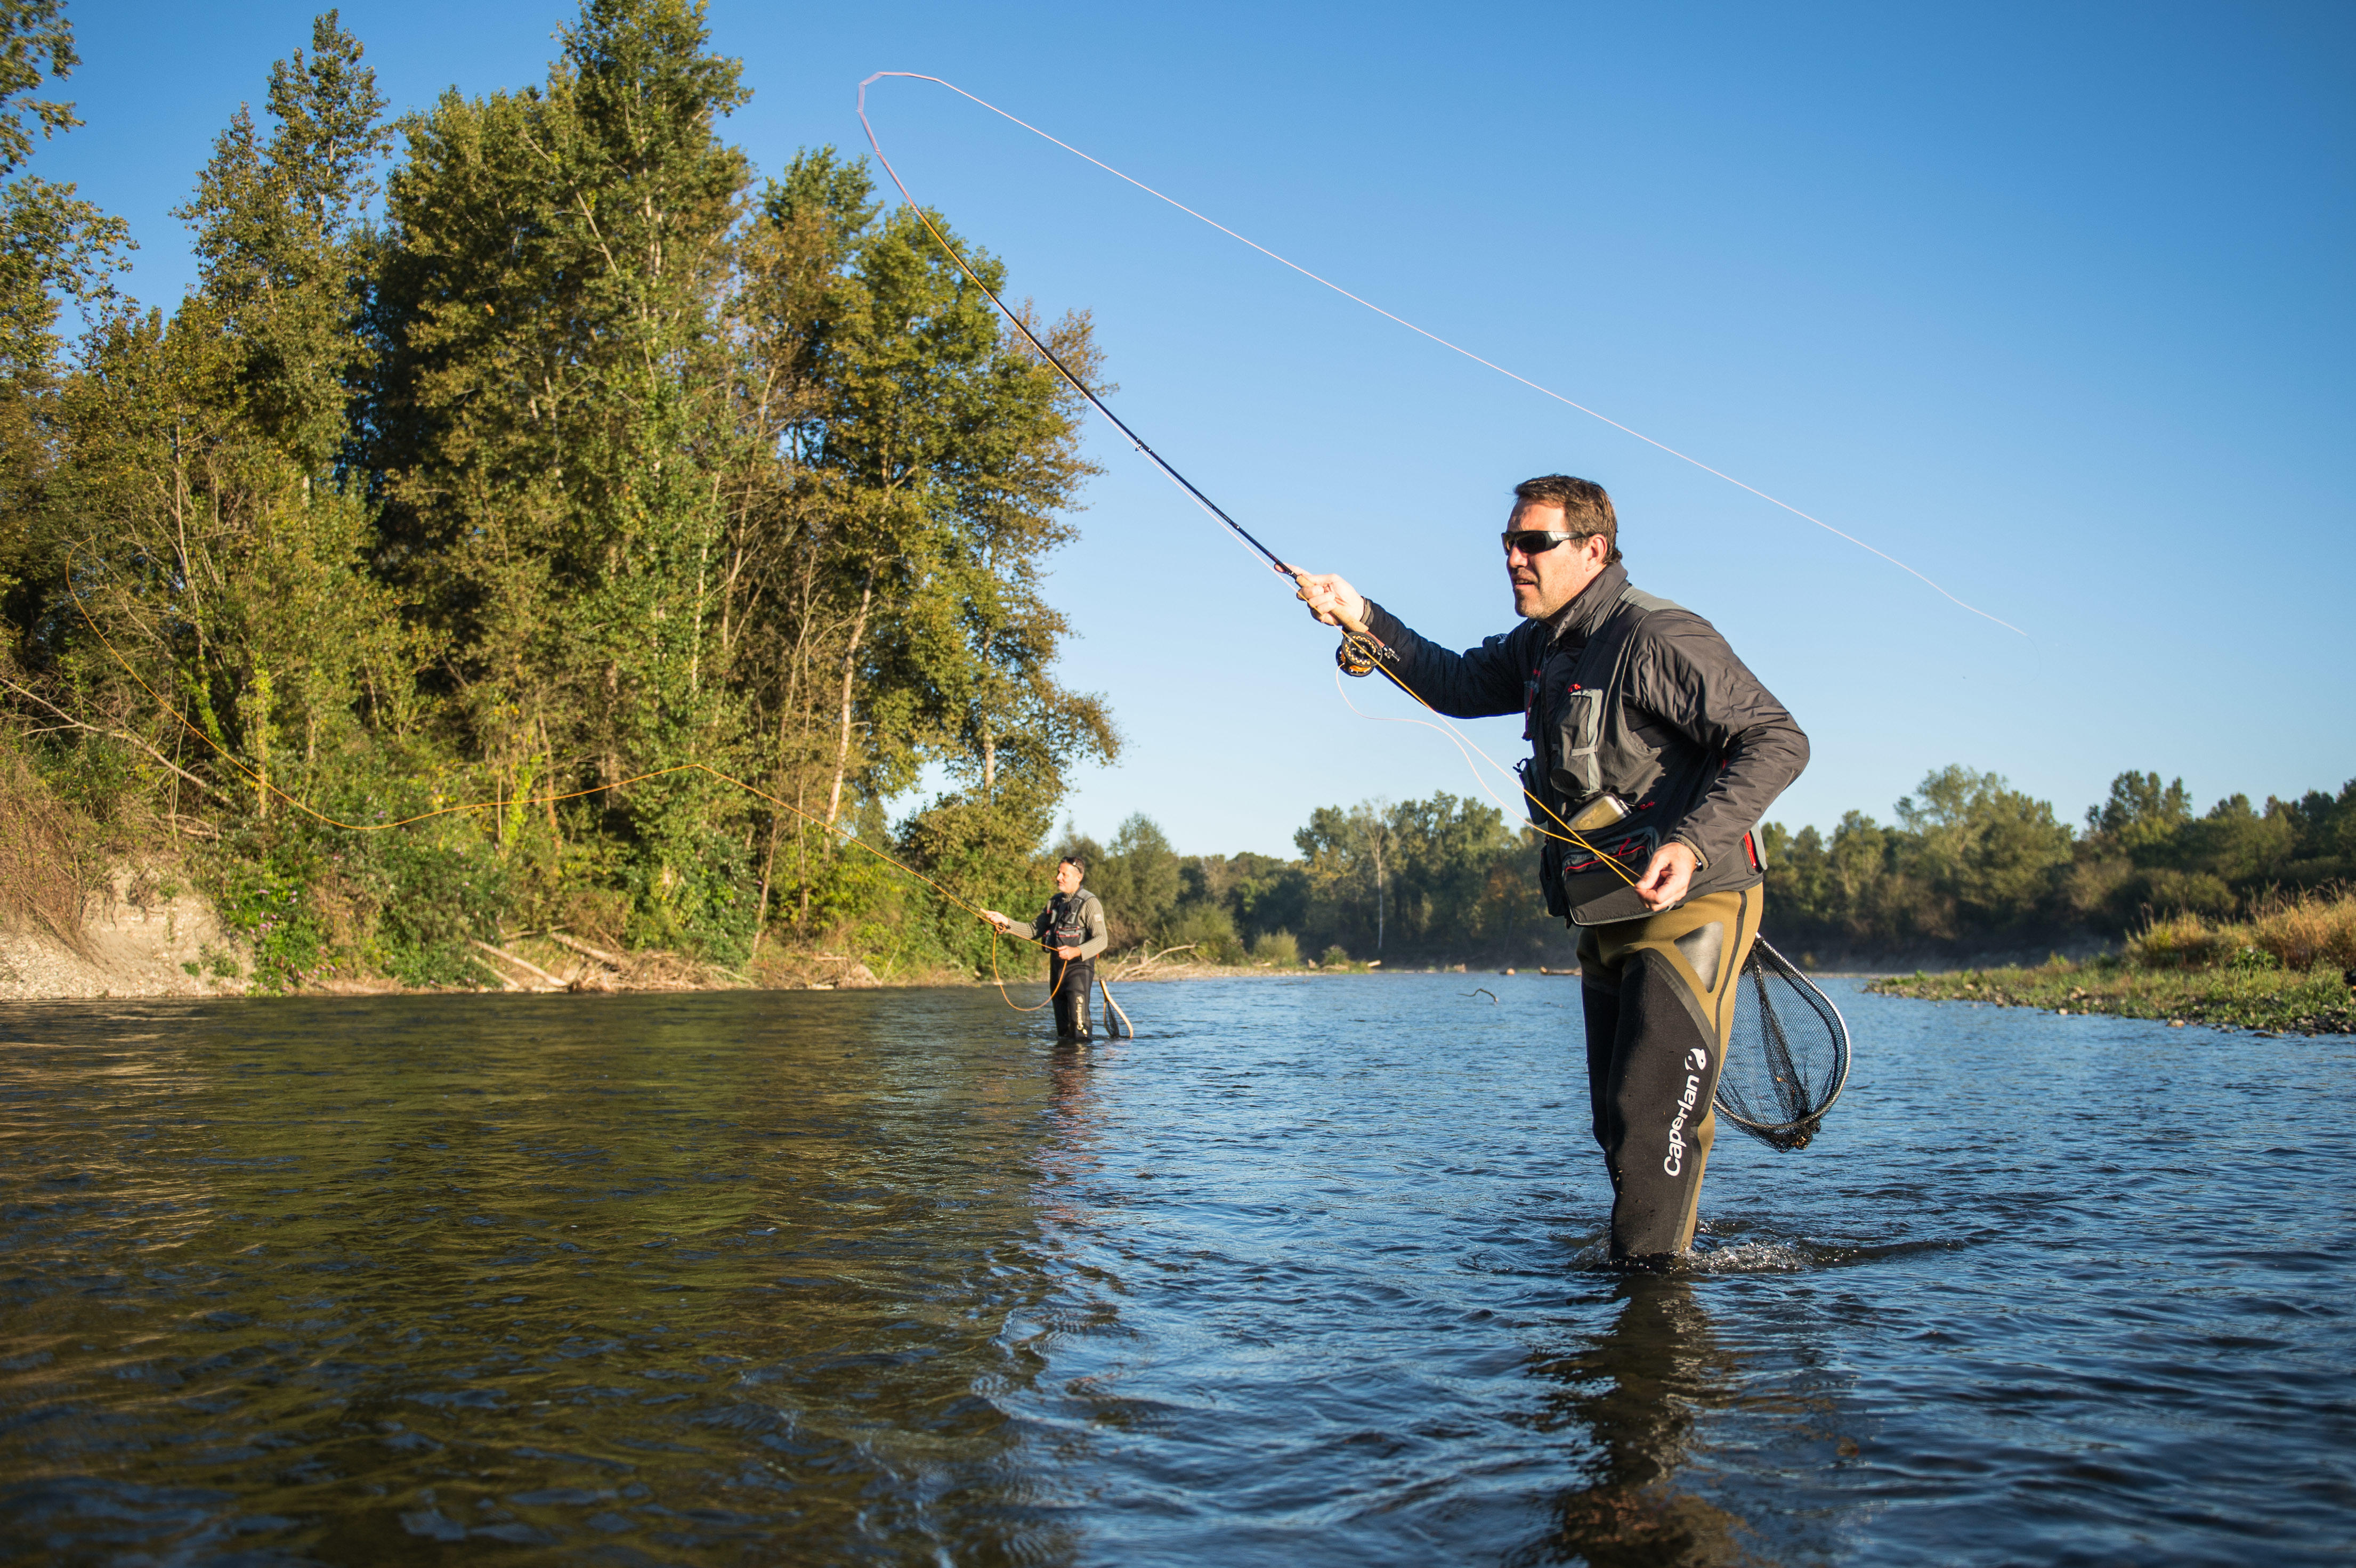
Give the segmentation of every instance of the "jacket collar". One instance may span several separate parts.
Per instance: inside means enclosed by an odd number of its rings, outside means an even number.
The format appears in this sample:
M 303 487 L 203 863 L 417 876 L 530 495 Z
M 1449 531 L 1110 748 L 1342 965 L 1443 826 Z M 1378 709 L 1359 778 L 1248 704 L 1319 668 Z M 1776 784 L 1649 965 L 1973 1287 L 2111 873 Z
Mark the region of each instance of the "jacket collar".
M 1623 564 L 1615 562 L 1605 567 L 1575 598 L 1546 621 L 1547 645 L 1569 641 L 1583 645 L 1615 608 L 1629 580 Z

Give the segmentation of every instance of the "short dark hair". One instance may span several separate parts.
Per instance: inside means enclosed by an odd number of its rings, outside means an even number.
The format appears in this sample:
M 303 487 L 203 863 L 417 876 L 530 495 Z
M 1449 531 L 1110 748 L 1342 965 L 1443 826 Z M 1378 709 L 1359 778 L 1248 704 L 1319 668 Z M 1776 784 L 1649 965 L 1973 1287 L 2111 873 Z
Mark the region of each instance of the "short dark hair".
M 1617 544 L 1616 515 L 1611 498 L 1601 486 L 1586 480 L 1564 475 L 1546 475 L 1524 481 L 1514 488 L 1517 507 L 1535 505 L 1558 507 L 1564 514 L 1567 527 L 1580 539 L 1601 534 L 1611 547 L 1605 564 L 1617 563 L 1622 559 Z
M 1057 863 L 1059 867 L 1067 863 L 1077 868 L 1084 880 L 1087 870 L 1087 859 L 1080 853 L 1070 853 L 1060 857 Z

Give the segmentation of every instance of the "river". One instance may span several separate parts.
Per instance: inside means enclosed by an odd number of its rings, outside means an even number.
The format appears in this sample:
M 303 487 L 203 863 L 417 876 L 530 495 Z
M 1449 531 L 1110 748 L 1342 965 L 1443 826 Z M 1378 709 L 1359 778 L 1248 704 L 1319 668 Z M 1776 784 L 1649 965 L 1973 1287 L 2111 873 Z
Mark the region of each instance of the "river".
M 319 998 L 11 1006 L 0 1014 L 0 1539 L 15 1561 L 158 1563 L 2293 1563 L 2344 1561 L 2356 1509 L 2355 1040 L 2283 1040 L 1836 992 L 1858 1041 L 1850 1088 L 1812 1148 L 1781 1154 L 1721 1129 L 1692 1267 L 1632 1276 L 1603 1260 L 1604 1175 L 1588 1135 L 1575 979 L 1406 975 L 1176 983 L 1126 990 L 1141 1038 L 1074 1053 L 985 991 Z

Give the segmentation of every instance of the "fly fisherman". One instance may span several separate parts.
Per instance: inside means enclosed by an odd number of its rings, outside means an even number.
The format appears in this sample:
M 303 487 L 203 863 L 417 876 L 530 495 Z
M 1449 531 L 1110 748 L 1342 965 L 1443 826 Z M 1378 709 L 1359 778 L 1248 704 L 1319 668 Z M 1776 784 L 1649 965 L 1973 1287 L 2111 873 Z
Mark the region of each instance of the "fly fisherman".
M 1348 638 L 1337 657 L 1352 674 L 1367 674 L 1376 660 L 1438 712 L 1464 719 L 1522 712 L 1533 755 L 1522 771 L 1532 819 L 1544 836 L 1540 871 L 1548 909 L 1578 926 L 1593 1135 L 1603 1150 L 1614 1193 L 1610 1247 L 1614 1259 L 1658 1258 L 1686 1252 L 1696 1231 L 1699 1190 L 1715 1126 L 1711 1104 L 1733 1019 L 1736 982 L 1760 923 L 1762 870 L 1752 831 L 1772 802 L 1804 768 L 1809 743 L 1791 717 L 1701 616 L 1630 586 L 1616 542 L 1616 517 L 1605 490 L 1583 479 L 1550 475 L 1520 484 L 1502 541 L 1519 625 L 1459 655 L 1428 642 L 1336 575 L 1297 574 L 1301 596 L 1319 621 L 1372 635 Z
M 1049 950 L 1051 992 L 1059 1039 L 1086 1042 L 1092 1037 L 1090 993 L 1094 985 L 1093 960 L 1109 944 L 1102 904 L 1096 895 L 1081 887 L 1087 868 L 1084 858 L 1069 855 L 1058 862 L 1055 879 L 1056 892 L 1032 924 L 1031 938 Z M 1001 932 L 1011 932 L 1016 923 L 1003 913 L 986 910 L 981 913 Z

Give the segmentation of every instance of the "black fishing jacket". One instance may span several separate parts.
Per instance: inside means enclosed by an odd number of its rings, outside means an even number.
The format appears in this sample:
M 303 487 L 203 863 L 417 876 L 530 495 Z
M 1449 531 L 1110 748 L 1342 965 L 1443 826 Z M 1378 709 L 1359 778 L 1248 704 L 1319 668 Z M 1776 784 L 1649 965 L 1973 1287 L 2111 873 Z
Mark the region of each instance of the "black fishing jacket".
M 1615 562 L 1551 618 L 1529 621 L 1459 655 L 1428 642 L 1378 605 L 1368 603 L 1368 626 L 1395 656 L 1388 667 L 1419 697 L 1440 713 L 1465 719 L 1523 711 L 1533 756 L 1523 769 L 1531 818 L 1543 830 L 1542 876 L 1549 911 L 1584 926 L 1648 914 L 1622 877 L 1588 850 L 1568 843 L 1551 812 L 1567 822 L 1584 803 L 1610 790 L 1633 809 L 1615 827 L 1581 837 L 1633 877 L 1665 840 L 1684 841 L 1699 861 L 1688 897 L 1755 886 L 1763 879 L 1753 830 L 1770 804 L 1804 771 L 1810 752 L 1805 735 L 1708 622 L 1680 606 L 1630 588 L 1624 568 Z

